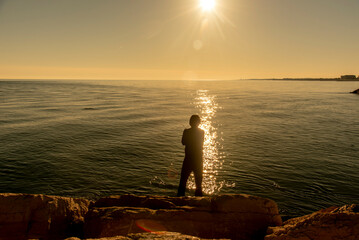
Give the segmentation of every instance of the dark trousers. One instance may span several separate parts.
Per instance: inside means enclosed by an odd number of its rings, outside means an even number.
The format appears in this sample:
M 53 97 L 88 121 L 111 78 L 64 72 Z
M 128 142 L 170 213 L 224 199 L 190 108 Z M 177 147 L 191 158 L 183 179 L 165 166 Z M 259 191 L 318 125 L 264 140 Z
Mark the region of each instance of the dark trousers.
M 194 173 L 196 189 L 195 194 L 195 196 L 202 196 L 202 189 L 203 169 L 203 165 L 202 163 L 198 164 L 192 164 L 188 161 L 185 159 L 183 163 L 181 174 L 180 182 L 177 196 L 185 196 L 186 187 L 187 181 L 192 171 Z

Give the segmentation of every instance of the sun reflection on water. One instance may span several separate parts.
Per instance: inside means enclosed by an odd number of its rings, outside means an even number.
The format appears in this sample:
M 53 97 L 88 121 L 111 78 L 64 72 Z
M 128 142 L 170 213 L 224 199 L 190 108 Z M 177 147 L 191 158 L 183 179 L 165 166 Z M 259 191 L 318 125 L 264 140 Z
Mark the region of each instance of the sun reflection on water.
M 216 96 L 209 94 L 208 90 L 197 90 L 194 104 L 199 111 L 201 118 L 201 123 L 200 127 L 205 131 L 205 135 L 203 153 L 203 183 L 202 185 L 204 193 L 209 195 L 214 194 L 219 192 L 224 185 L 226 181 L 218 181 L 218 175 L 219 171 L 222 167 L 224 159 L 219 155 L 220 141 L 219 143 L 220 138 L 218 135 L 218 130 L 214 123 L 214 118 L 219 107 L 216 101 Z M 193 177 L 191 176 L 188 186 L 189 189 L 195 189 L 195 185 Z

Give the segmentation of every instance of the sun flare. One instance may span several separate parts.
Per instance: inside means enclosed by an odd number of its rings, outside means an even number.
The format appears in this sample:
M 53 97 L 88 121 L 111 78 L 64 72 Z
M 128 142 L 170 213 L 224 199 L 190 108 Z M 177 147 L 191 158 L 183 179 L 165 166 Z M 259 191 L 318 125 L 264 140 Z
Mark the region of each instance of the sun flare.
M 216 4 L 215 0 L 199 0 L 200 4 L 200 8 L 204 11 L 212 11 L 214 9 Z

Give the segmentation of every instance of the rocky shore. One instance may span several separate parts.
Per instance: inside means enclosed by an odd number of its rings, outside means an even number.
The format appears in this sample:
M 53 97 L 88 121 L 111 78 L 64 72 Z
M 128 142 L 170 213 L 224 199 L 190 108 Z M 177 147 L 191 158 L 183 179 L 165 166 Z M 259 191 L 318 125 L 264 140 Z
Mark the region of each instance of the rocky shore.
M 312 214 L 282 222 L 276 203 L 271 200 L 253 196 L 240 194 L 236 195 L 222 195 L 210 197 L 183 197 L 141 196 L 128 195 L 104 197 L 92 202 L 85 199 L 40 195 L 3 193 L 0 197 L 0 240 L 40 239 L 47 240 L 65 239 L 69 240 L 90 239 L 107 239 L 111 240 L 124 239 L 230 239 L 250 240 L 254 239 L 277 240 L 350 239 L 359 239 L 359 206 L 354 205 L 339 207 L 334 207 L 316 212 Z

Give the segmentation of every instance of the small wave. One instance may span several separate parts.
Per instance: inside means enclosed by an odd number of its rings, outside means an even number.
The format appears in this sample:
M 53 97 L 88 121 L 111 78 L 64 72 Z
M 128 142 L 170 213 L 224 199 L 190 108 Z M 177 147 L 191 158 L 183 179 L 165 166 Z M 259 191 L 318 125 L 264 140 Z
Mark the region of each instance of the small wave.
M 178 186 L 174 184 L 170 184 L 163 181 L 160 177 L 156 176 L 148 182 L 150 183 L 150 184 L 154 186 L 159 188 L 170 189 L 177 189 Z
M 282 189 L 282 188 L 278 183 L 274 182 L 272 183 L 272 187 L 273 187 L 277 189 Z

